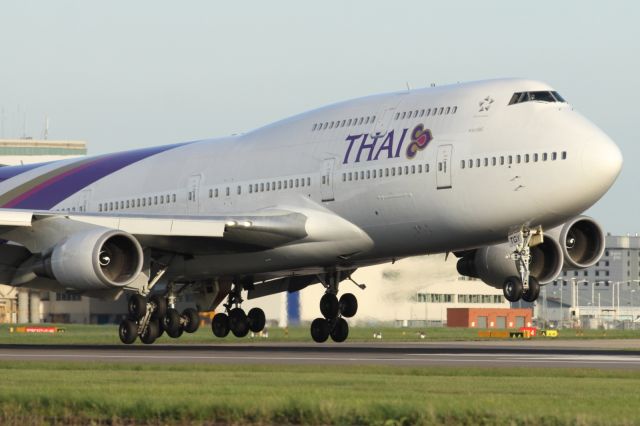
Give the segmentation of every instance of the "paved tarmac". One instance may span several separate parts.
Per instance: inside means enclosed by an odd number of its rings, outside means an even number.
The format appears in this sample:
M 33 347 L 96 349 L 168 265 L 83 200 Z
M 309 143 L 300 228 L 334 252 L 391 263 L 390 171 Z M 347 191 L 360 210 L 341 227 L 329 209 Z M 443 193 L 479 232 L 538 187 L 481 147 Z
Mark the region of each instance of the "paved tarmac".
M 261 343 L 257 344 L 167 345 L 72 345 L 0 345 L 0 360 L 69 361 L 97 361 L 120 362 L 165 363 L 264 364 L 366 365 L 432 366 L 569 368 L 599 368 L 640 369 L 640 341 L 635 340 L 585 341 L 537 341 L 471 342 L 428 342 L 413 344 L 382 343 L 300 344 Z

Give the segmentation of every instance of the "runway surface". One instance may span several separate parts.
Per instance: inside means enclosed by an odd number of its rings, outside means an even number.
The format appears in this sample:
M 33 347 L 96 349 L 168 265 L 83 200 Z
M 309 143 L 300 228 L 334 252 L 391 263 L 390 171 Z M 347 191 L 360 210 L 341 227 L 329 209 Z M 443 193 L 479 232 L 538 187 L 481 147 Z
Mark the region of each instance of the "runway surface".
M 551 342 L 509 342 L 480 342 L 400 344 L 387 343 L 373 344 L 294 344 L 262 343 L 258 344 L 172 345 L 133 346 L 117 345 L 96 346 L 92 345 L 0 345 L 0 360 L 67 361 L 71 362 L 89 361 L 159 363 L 272 364 L 377 365 L 413 366 L 524 367 L 547 368 L 551 367 L 572 368 L 603 368 L 640 369 L 640 349 L 637 341 L 603 341 Z

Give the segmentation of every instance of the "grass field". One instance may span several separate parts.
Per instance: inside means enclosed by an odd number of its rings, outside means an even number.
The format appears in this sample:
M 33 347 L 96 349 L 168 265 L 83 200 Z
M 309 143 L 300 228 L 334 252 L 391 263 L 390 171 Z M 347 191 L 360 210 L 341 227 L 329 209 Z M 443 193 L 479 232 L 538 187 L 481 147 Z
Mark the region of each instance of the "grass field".
M 150 365 L 114 363 L 74 363 L 0 362 L 0 423 L 5 424 L 229 424 L 351 424 L 406 425 L 413 424 L 520 425 L 640 424 L 640 372 L 632 371 L 451 368 L 354 367 L 350 366 L 277 366 Z
M 60 324 L 59 327 L 64 328 L 65 332 L 53 334 L 9 333 L 10 326 L 4 325 L 0 326 L 0 344 L 120 344 L 117 334 L 118 329 L 116 325 L 86 325 Z M 486 340 L 478 338 L 478 329 L 450 328 L 424 328 L 370 327 L 364 326 L 350 328 L 349 342 L 368 342 L 381 341 L 373 338 L 374 332 L 381 332 L 383 341 L 392 342 L 451 341 Z M 172 339 L 164 335 L 156 343 L 188 344 L 235 343 L 285 342 L 312 342 L 308 327 L 294 327 L 287 330 L 273 327 L 269 329 L 269 338 L 265 339 L 257 337 L 236 338 L 231 335 L 224 339 L 214 337 L 208 325 L 204 325 L 194 334 L 184 334 L 180 339 Z M 561 330 L 558 339 L 617 339 L 640 338 L 640 331 L 628 330 L 588 330 L 578 333 L 574 330 Z M 420 339 L 420 332 L 425 332 L 425 339 Z

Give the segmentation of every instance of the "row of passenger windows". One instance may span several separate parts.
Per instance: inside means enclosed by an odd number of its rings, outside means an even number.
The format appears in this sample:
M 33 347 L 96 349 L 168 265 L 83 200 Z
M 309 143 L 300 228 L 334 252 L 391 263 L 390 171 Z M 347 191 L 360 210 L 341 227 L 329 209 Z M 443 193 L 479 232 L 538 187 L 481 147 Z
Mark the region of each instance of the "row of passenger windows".
M 395 120 L 411 119 L 411 118 L 449 114 L 455 114 L 457 111 L 457 105 L 452 107 L 438 107 L 416 110 L 412 111 L 398 112 L 395 116 Z
M 393 176 L 397 176 L 421 173 L 429 173 L 429 165 L 418 164 L 418 165 L 392 167 L 368 170 L 364 170 L 353 172 L 342 172 L 342 182 L 350 181 L 354 181 L 379 178 Z
M 365 124 L 371 124 L 375 122 L 376 116 L 369 116 L 365 117 L 362 117 L 350 119 L 346 119 L 321 123 L 317 123 L 313 124 L 312 131 L 323 130 L 327 129 L 340 128 L 354 126 Z
M 152 206 L 176 203 L 176 193 L 172 194 L 164 194 L 151 196 L 118 201 L 101 203 L 98 204 L 98 212 L 109 211 L 115 211 L 134 208 L 143 208 L 148 206 Z
M 416 296 L 415 301 L 419 303 L 479 303 L 500 304 L 504 302 L 503 296 L 501 295 L 464 294 L 442 294 L 418 293 Z
M 311 187 L 311 177 L 304 177 L 302 178 L 293 178 L 268 182 L 252 183 L 247 184 L 246 191 L 250 194 L 254 193 L 284 190 L 302 187 Z M 223 195 L 227 197 L 231 195 L 231 187 L 227 186 L 226 188 L 215 188 L 209 189 L 209 198 L 218 198 Z M 242 195 L 242 185 L 236 185 L 236 195 Z
M 477 167 L 486 167 L 490 166 L 518 164 L 522 163 L 554 161 L 558 159 L 558 152 L 553 152 L 551 153 L 545 153 L 539 154 L 537 153 L 520 155 L 522 154 L 494 157 L 481 159 L 479 158 L 475 159 L 461 160 L 460 165 L 462 169 Z M 567 151 L 560 152 L 560 160 L 567 160 Z

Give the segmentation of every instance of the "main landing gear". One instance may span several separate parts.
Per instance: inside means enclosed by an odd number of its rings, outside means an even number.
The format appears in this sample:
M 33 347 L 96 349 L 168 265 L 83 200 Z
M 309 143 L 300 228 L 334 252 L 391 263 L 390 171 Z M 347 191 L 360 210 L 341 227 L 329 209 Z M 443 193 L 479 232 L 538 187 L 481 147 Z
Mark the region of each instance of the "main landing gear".
M 130 297 L 128 303 L 129 317 L 121 322 L 119 328 L 119 336 L 121 341 L 126 344 L 132 344 L 139 337 L 144 344 L 151 344 L 165 332 L 169 337 L 176 338 L 180 337 L 184 332 L 191 333 L 195 332 L 199 326 L 199 318 L 198 311 L 193 308 L 187 308 L 180 314 L 175 308 L 175 293 L 171 289 L 166 297 L 156 294 L 146 298 L 139 294 L 135 294 Z
M 239 338 L 245 337 L 250 332 L 259 333 L 264 329 L 266 322 L 266 318 L 263 310 L 259 308 L 252 308 L 247 314 L 241 307 L 243 300 L 241 296 L 242 286 L 234 283 L 232 290 L 229 294 L 227 303 L 223 305 L 225 308 L 225 312 L 216 314 L 212 321 L 212 331 L 215 336 L 222 338 L 226 337 L 230 331 L 235 336 Z
M 509 236 L 509 241 L 513 247 L 513 252 L 507 258 L 515 260 L 516 268 L 519 272 L 519 276 L 512 276 L 507 278 L 503 285 L 503 293 L 505 298 L 511 302 L 516 302 L 521 299 L 527 302 L 534 302 L 538 298 L 540 291 L 540 285 L 537 279 L 530 275 L 531 251 L 530 249 L 534 240 L 542 242 L 542 231 L 540 228 L 533 230 L 525 226 L 518 232 Z
M 339 279 L 338 272 L 322 282 L 327 290 L 320 300 L 320 311 L 324 318 L 317 318 L 312 321 L 310 330 L 312 339 L 318 343 L 322 343 L 328 340 L 329 336 L 335 342 L 343 342 L 347 339 L 349 332 L 349 327 L 347 321 L 343 318 L 348 318 L 352 317 L 357 313 L 358 305 L 357 298 L 351 293 L 345 293 L 338 299 L 337 295 L 338 291 Z M 355 284 L 363 289 L 364 285 Z

